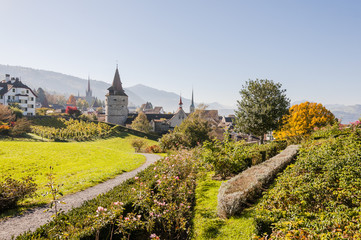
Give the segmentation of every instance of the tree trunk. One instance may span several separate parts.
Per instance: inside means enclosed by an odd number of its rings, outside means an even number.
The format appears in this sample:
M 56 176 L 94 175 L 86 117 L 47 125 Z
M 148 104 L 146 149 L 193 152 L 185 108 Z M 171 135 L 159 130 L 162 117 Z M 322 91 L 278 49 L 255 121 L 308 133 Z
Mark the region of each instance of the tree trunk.
M 261 135 L 259 145 L 262 145 L 264 142 L 264 135 L 265 134 Z

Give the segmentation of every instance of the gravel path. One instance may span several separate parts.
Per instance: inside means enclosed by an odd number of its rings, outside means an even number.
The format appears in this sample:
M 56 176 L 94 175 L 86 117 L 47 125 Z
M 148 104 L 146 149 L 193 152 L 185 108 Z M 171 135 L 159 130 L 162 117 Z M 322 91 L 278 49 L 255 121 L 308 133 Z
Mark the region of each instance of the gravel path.
M 81 206 L 84 201 L 90 200 L 94 198 L 100 194 L 107 192 L 124 181 L 135 176 L 139 172 L 143 170 L 153 163 L 161 158 L 160 156 L 151 154 L 143 154 L 146 158 L 146 162 L 141 166 L 133 171 L 124 173 L 112 179 L 87 189 L 86 190 L 69 195 L 61 199 L 67 204 L 61 205 L 62 210 L 66 212 L 74 208 Z M 50 208 L 47 206 L 44 207 L 39 207 L 28 211 L 22 215 L 10 218 L 4 221 L 0 222 L 0 239 L 3 240 L 12 239 L 12 236 L 17 236 L 21 234 L 26 231 L 34 231 L 39 227 L 45 224 L 53 218 L 51 216 L 55 214 L 55 211 L 51 210 L 47 212 L 43 211 Z

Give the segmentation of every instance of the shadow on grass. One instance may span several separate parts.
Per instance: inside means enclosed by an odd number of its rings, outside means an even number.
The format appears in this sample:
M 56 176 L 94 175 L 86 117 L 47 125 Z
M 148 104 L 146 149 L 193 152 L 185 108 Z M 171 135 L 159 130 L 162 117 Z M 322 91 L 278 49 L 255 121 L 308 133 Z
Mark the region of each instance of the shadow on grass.
M 34 211 L 35 208 L 39 207 L 43 207 L 47 206 L 47 204 L 43 202 L 39 202 L 41 203 L 25 204 L 21 204 L 18 206 L 14 208 L 5 210 L 1 212 L 0 213 L 0 221 L 3 221 L 7 219 L 8 218 L 19 216 L 25 214 L 26 212 L 30 212 Z

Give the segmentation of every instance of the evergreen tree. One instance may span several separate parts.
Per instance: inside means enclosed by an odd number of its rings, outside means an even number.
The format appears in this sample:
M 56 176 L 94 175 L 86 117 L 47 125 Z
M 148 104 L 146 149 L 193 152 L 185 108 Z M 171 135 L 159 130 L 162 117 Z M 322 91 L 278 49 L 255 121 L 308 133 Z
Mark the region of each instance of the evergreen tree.
M 36 91 L 37 96 L 36 101 L 37 99 L 37 102 L 41 103 L 42 107 L 48 108 L 49 106 L 45 91 L 41 88 L 37 88 L 39 89 Z

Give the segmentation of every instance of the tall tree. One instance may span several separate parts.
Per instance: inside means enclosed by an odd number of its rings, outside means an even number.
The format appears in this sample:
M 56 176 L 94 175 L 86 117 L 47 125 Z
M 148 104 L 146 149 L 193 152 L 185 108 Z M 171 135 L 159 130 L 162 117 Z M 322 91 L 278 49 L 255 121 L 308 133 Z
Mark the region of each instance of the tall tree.
M 48 102 L 45 91 L 41 88 L 37 88 L 39 89 L 36 91 L 37 95 L 37 99 L 36 97 L 37 102 L 41 103 L 42 107 L 48 108 L 49 107 Z
M 133 129 L 144 132 L 148 133 L 151 129 L 151 127 L 146 115 L 142 112 L 139 112 L 138 116 L 134 119 L 131 125 L 132 129 Z
M 288 113 L 288 109 L 291 101 L 285 95 L 286 89 L 281 89 L 282 85 L 279 83 L 275 83 L 271 80 L 264 79 L 248 80 L 240 91 L 241 101 L 237 101 L 238 110 L 235 111 L 236 115 L 235 124 L 236 122 L 236 128 L 241 132 L 258 136 L 260 136 L 260 143 L 263 144 L 264 140 L 264 134 L 278 128 L 281 122 L 282 116 Z

